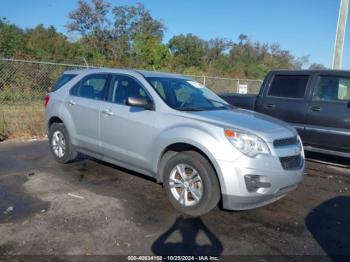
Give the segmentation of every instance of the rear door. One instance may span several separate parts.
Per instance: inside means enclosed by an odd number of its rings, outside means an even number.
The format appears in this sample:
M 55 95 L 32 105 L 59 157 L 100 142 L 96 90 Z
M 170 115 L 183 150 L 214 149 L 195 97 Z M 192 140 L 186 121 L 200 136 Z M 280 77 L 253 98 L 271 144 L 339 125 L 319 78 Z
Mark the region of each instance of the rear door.
M 107 74 L 91 74 L 84 77 L 84 78 L 71 88 L 68 96 L 65 102 L 74 124 L 76 146 L 77 146 L 92 153 L 100 153 L 99 144 L 99 122 L 100 104 L 102 100 L 104 100 L 109 77 Z
M 295 74 L 287 73 L 279 73 L 271 76 L 271 79 L 265 89 L 262 98 L 259 98 L 256 105 L 256 111 L 275 117 L 290 123 L 296 128 L 303 139 L 306 139 L 307 135 L 304 128 L 306 120 L 306 114 L 308 106 L 307 101 L 308 94 L 307 90 L 311 82 L 312 74 L 302 73 Z
M 319 74 L 315 80 L 315 83 L 312 96 L 312 100 L 308 108 L 307 121 L 307 129 L 310 134 L 309 140 L 310 144 L 319 147 L 339 151 L 345 151 L 350 152 L 350 81 L 350 76 L 340 75 Z

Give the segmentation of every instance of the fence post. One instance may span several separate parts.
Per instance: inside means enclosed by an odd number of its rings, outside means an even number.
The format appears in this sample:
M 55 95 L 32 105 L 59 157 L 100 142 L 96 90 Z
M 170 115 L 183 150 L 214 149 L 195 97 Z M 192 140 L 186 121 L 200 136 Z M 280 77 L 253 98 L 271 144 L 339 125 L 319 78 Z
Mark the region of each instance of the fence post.
M 239 79 L 237 79 L 237 88 L 236 93 L 239 93 L 239 89 L 240 83 Z
M 89 68 L 89 65 L 86 59 L 85 58 L 84 56 L 83 58 L 86 68 Z
M 206 76 L 204 74 L 203 79 L 203 85 L 206 86 Z

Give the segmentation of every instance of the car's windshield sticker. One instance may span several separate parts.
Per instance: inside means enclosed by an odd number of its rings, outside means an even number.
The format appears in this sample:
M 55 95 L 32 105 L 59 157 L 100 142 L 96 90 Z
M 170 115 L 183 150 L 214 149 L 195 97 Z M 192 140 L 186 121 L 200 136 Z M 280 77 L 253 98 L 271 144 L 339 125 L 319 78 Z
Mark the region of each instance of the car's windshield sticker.
M 190 81 L 192 80 L 186 82 L 188 83 L 194 87 L 197 88 L 203 88 L 205 87 L 201 84 L 195 81 Z

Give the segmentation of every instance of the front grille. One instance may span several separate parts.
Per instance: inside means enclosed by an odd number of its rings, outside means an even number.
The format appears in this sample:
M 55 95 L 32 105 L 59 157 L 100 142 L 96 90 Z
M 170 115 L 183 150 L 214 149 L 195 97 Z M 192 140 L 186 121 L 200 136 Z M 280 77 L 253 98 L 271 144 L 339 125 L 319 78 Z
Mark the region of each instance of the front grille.
M 273 145 L 274 143 L 274 147 L 286 146 L 293 145 L 294 145 L 298 143 L 298 140 L 296 136 L 294 137 L 293 137 L 282 139 L 274 140 Z
M 302 159 L 301 155 L 296 155 L 298 156 L 281 157 L 279 158 L 282 166 L 285 170 L 289 170 L 298 169 L 301 167 L 302 163 Z

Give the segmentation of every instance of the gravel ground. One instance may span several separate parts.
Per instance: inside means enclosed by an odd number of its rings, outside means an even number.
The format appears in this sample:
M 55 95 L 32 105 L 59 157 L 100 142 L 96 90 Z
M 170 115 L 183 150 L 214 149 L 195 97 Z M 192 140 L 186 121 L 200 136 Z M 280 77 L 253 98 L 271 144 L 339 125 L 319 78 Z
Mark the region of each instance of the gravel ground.
M 339 260 L 338 255 L 350 255 L 350 177 L 349 160 L 312 154 L 307 162 L 304 179 L 298 189 L 276 203 L 250 211 L 235 212 L 223 210 L 218 207 L 208 214 L 200 218 L 191 218 L 183 216 L 173 209 L 167 199 L 163 188 L 151 179 L 137 173 L 95 160 L 82 157 L 76 162 L 66 165 L 62 165 L 55 162 L 49 151 L 47 141 L 34 141 L 30 142 L 4 142 L 0 144 L 0 255 L 140 255 L 193 254 L 263 256 L 277 255 L 281 256 L 322 255 L 322 259 Z

